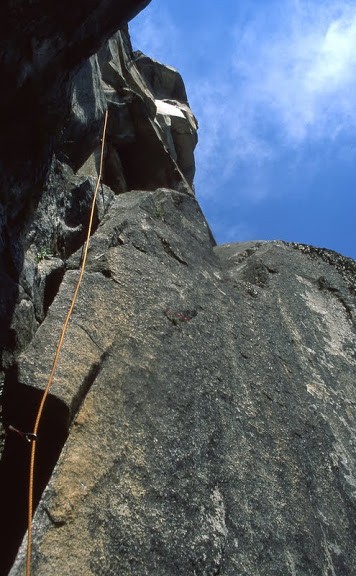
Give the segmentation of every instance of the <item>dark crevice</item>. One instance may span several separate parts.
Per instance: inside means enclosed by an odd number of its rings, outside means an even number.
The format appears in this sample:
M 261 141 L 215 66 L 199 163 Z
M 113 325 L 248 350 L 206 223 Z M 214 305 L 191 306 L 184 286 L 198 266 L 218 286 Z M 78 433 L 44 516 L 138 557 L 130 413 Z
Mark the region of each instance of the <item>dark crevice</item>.
M 85 333 L 93 344 L 103 353 L 104 351 L 102 347 L 98 344 L 90 333 L 82 324 L 78 323 L 78 327 Z
M 70 423 L 73 421 L 90 389 L 96 378 L 101 368 L 103 359 L 107 356 L 108 350 L 106 350 L 101 356 L 99 361 L 92 364 L 88 371 L 88 373 L 78 391 L 73 398 L 71 406 Z M 96 346 L 98 346 L 92 338 L 91 339 Z
M 316 282 L 319 290 L 327 291 L 339 301 L 344 308 L 347 316 L 351 323 L 355 325 L 355 320 L 352 311 L 352 306 L 343 295 L 341 290 L 330 283 L 324 276 L 320 276 Z
M 58 293 L 64 274 L 64 266 L 63 268 L 57 269 L 50 273 L 47 278 L 45 287 L 44 291 L 43 306 L 44 315 L 46 315 L 48 310 L 54 299 Z
M 123 284 L 123 282 L 117 279 L 112 273 L 111 271 L 111 274 L 110 279 L 116 284 L 122 288 Z
M 109 269 L 102 269 L 101 272 L 104 277 L 108 278 L 112 278 L 112 271 Z
M 0 576 L 7 576 L 27 528 L 27 508 L 29 463 L 31 444 L 24 439 L 19 434 L 9 431 L 9 424 L 24 432 L 32 432 L 36 415 L 42 395 L 41 391 L 22 385 L 18 382 L 17 369 L 13 368 L 6 374 L 3 401 L 3 422 L 5 430 L 7 431 L 4 450 L 0 465 L 0 475 L 2 488 L 0 495 L 2 550 L 0 557 Z M 49 394 L 44 410 L 38 433 L 36 455 L 34 497 L 35 508 L 51 476 L 52 472 L 68 434 L 69 412 L 65 404 Z
M 6 431 L 5 445 L 0 465 L 0 476 L 2 488 L 0 493 L 1 527 L 3 551 L 0 557 L 0 576 L 6 576 L 10 570 L 27 529 L 28 483 L 31 444 L 17 433 L 8 429 L 10 425 L 25 434 L 32 431 L 43 392 L 19 383 L 16 366 L 6 373 L 3 397 L 3 426 Z M 47 398 L 38 433 L 36 455 L 34 495 L 34 509 L 36 508 L 51 476 L 69 432 L 69 428 L 99 372 L 103 361 L 109 350 L 105 350 L 98 362 L 93 363 L 78 392 L 74 397 L 70 408 L 56 397 L 50 394 Z M 90 337 L 93 343 L 99 348 L 97 344 L 85 329 L 81 327 Z
M 266 265 L 266 267 L 267 271 L 271 274 L 277 274 L 280 272 L 277 269 L 273 268 L 270 267 Z
M 145 248 L 134 243 L 132 243 L 132 244 L 134 248 L 142 253 L 147 254 L 147 250 Z
M 51 514 L 50 510 L 46 507 L 44 507 L 45 512 L 53 525 L 53 526 L 58 527 L 62 526 L 66 524 L 66 520 L 58 520 Z
M 88 232 L 88 228 L 92 201 L 92 197 L 86 189 L 87 181 L 84 181 L 76 190 L 76 201 L 71 207 L 71 212 L 66 215 L 65 224 L 60 235 L 57 239 L 57 251 L 62 259 L 67 259 L 75 252 L 85 245 Z M 95 233 L 100 223 L 99 213 L 97 204 L 95 204 L 91 232 L 90 237 Z
M 169 243 L 166 239 L 160 237 L 160 240 L 164 249 L 164 250 L 168 255 L 176 260 L 181 264 L 185 265 L 186 266 L 188 265 L 186 261 L 181 258 L 174 252 Z

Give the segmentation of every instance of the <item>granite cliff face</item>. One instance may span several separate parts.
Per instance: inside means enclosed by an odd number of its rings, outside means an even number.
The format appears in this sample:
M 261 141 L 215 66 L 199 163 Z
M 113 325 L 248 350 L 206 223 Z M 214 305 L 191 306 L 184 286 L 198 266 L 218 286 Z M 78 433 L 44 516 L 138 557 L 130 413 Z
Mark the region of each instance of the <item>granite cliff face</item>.
M 125 23 L 148 2 L 113 2 L 107 0 L 50 8 L 43 2 L 5 2 L 3 23 L 19 18 L 17 27 L 4 27 L 0 48 L 1 67 L 9 89 L 0 96 L 4 125 L 1 144 L 0 338 L 2 395 L 1 526 L 0 574 L 23 575 L 25 544 L 18 548 L 25 533 L 29 445 L 7 428 L 10 424 L 21 430 L 31 430 L 78 274 L 98 164 L 104 112 L 110 110 L 102 189 L 98 198 L 86 272 L 39 433 L 34 530 L 33 573 L 37 576 L 137 575 L 350 576 L 355 573 L 355 471 L 356 263 L 335 253 L 303 245 L 263 241 L 217 246 L 194 195 L 193 180 L 197 126 L 179 73 L 132 49 Z

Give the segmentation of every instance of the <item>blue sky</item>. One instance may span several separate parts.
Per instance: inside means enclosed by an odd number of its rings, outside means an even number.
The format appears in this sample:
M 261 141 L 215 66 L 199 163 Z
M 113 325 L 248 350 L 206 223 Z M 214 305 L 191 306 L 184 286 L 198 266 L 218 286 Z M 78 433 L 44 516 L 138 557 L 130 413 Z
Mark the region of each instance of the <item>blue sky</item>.
M 218 243 L 262 239 L 278 239 L 307 243 L 332 249 L 356 259 L 355 223 L 356 201 L 356 2 L 352 0 L 223 0 L 214 3 L 204 0 L 152 0 L 151 4 L 130 24 L 133 45 L 151 57 L 177 68 L 183 76 L 191 107 L 199 122 L 199 142 L 195 152 L 197 170 L 195 180 L 196 194 Z

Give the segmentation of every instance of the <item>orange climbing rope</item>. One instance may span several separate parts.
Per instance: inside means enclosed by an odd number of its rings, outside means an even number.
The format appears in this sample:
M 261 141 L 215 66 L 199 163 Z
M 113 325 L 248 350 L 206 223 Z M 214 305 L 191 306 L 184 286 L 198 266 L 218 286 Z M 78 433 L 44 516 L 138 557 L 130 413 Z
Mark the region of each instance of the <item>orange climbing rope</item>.
M 41 419 L 46 400 L 53 382 L 54 376 L 58 362 L 59 356 L 67 329 L 77 298 L 81 282 L 84 274 L 89 244 L 97 195 L 102 178 L 102 174 L 104 151 L 108 114 L 106 111 L 104 122 L 99 170 L 96 186 L 93 197 L 87 235 L 82 259 L 82 263 L 79 276 L 71 303 L 67 315 L 63 324 L 61 333 L 55 354 L 50 374 L 45 388 L 41 400 L 34 425 L 33 432 L 25 435 L 27 439 L 31 442 L 31 448 L 28 493 L 28 527 L 27 544 L 26 567 L 26 576 L 30 576 L 31 572 L 32 532 L 33 506 L 34 471 L 37 434 Z

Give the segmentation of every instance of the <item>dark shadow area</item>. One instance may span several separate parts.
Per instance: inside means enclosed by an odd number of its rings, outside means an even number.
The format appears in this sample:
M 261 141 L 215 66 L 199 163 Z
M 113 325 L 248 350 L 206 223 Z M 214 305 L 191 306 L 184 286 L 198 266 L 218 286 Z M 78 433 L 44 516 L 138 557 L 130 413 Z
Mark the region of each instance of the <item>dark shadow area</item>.
M 135 137 L 134 141 L 116 141 L 111 130 L 115 125 L 109 125 L 108 132 L 108 141 L 116 150 L 119 156 L 128 190 L 154 190 L 160 187 L 179 189 L 182 182 L 182 176 L 175 163 L 158 136 L 153 122 L 149 116 L 149 112 L 144 102 L 136 95 L 130 103 L 129 108 Z M 109 119 L 112 111 L 113 106 L 109 106 Z
M 54 269 L 47 277 L 44 291 L 43 308 L 44 314 L 46 315 L 48 310 L 57 294 L 63 278 L 64 274 L 64 267 L 62 268 Z
M 2 532 L 0 559 L 0 575 L 7 573 L 25 530 L 29 444 L 15 433 L 6 433 L 8 424 L 25 431 L 32 429 L 39 400 L 38 391 L 20 386 L 17 380 L 16 359 L 28 342 L 27 336 L 23 337 L 22 330 L 31 336 L 32 332 L 30 313 L 22 318 L 23 309 L 32 301 L 31 280 L 31 269 L 24 266 L 24 255 L 31 244 L 41 248 L 28 233 L 35 214 L 40 222 L 42 215 L 37 212 L 40 198 L 51 191 L 47 176 L 51 170 L 54 157 L 58 157 L 62 143 L 63 128 L 71 109 L 72 79 L 83 64 L 116 31 L 148 4 L 150 0 L 109 0 L 101 3 L 97 0 L 75 3 L 64 0 L 60 3 L 49 3 L 44 0 L 29 2 L 4 0 L 0 4 L 0 72 L 4 90 L 0 91 L 0 368 L 0 411 L 3 421 L 0 425 L 0 513 Z M 39 439 L 38 486 L 37 499 L 46 484 L 66 436 L 68 415 L 62 404 L 49 397 Z M 48 274 L 45 286 L 43 307 L 44 315 L 54 299 L 62 278 L 63 271 L 59 265 Z M 65 230 L 63 239 L 65 251 L 71 252 L 79 248 L 85 236 L 85 227 L 80 228 L 83 221 L 81 213 L 77 215 L 80 222 Z M 81 200 L 85 212 L 85 190 L 80 190 L 75 206 L 76 210 Z M 63 192 L 55 188 L 57 197 L 63 196 Z M 95 215 L 94 230 L 99 221 Z
M 24 251 L 20 241 L 14 240 L 15 235 L 19 232 L 19 225 L 15 222 L 7 222 L 5 207 L 0 202 L 0 372 L 5 373 L 9 366 L 13 364 L 19 345 L 17 334 L 13 324 L 14 312 L 20 298 L 20 293 L 19 278 L 23 267 Z M 0 405 L 2 401 L 0 394 Z
M 67 190 L 64 189 L 63 196 L 62 218 L 65 225 L 59 233 L 58 244 L 58 252 L 61 258 L 66 259 L 84 245 L 87 237 L 88 229 L 93 197 L 95 189 L 95 184 L 87 179 L 84 182 Z M 95 233 L 100 221 L 98 213 L 98 207 L 96 203 L 94 210 L 91 235 Z M 65 181 L 64 188 L 69 187 L 69 183 Z
M 28 491 L 29 464 L 31 444 L 17 433 L 8 429 L 10 425 L 23 432 L 32 432 L 36 415 L 41 398 L 41 391 L 18 384 L 16 368 L 8 371 L 5 383 L 3 407 L 3 424 L 7 432 L 4 451 L 0 466 L 0 476 L 2 480 L 0 495 L 0 520 L 2 539 L 2 552 L 0 556 L 0 576 L 6 576 L 15 560 L 16 554 L 27 529 Z M 34 491 L 34 507 L 36 507 L 51 475 L 67 436 L 69 416 L 67 407 L 57 399 L 49 395 L 45 407 L 38 434 L 36 455 Z
M 164 152 L 164 148 L 159 140 L 152 137 L 151 139 L 145 136 L 139 137 L 136 142 L 119 148 L 118 150 L 123 169 L 123 173 L 126 181 L 128 190 L 154 190 L 160 187 L 164 187 L 174 189 L 179 189 L 179 185 L 183 178 L 175 166 L 170 156 Z M 157 157 L 161 158 L 157 163 Z M 159 166 L 159 171 L 156 167 Z
M 0 349 L 3 354 L 10 353 L 14 350 L 15 346 L 14 335 L 10 329 L 13 311 L 17 300 L 18 290 L 18 285 L 14 279 L 4 272 L 0 271 Z M 0 359 L 0 370 L 2 365 L 1 360 Z

